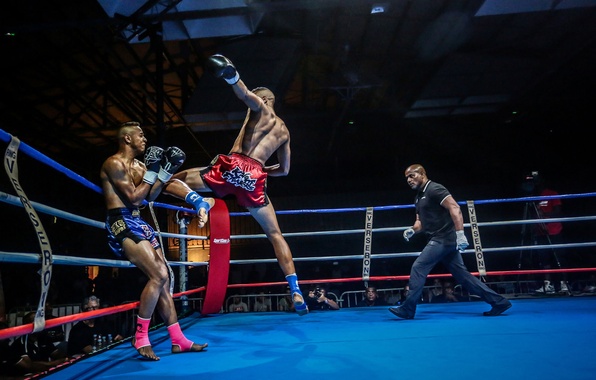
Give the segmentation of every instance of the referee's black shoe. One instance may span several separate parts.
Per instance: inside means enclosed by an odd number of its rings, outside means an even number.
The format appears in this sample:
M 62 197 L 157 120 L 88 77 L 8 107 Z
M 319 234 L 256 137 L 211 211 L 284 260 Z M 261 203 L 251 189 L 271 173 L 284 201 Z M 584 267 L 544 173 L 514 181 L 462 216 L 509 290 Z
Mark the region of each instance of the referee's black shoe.
M 409 315 L 403 308 L 404 307 L 392 307 L 388 309 L 390 312 L 400 318 L 405 319 L 413 319 L 414 317 L 413 315 Z
M 506 303 L 502 304 L 493 304 L 491 310 L 483 313 L 484 316 L 496 316 L 500 315 L 507 310 L 512 307 L 512 303 L 507 300 L 506 299 Z

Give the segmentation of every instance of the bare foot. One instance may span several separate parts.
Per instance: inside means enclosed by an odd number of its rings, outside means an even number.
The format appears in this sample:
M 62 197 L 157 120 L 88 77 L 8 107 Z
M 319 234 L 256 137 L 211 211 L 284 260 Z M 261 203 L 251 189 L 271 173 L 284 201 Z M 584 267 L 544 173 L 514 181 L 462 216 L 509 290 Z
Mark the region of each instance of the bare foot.
M 207 222 L 208 220 L 208 213 L 205 208 L 200 208 L 197 214 L 198 214 L 198 218 L 199 220 L 198 224 L 199 228 L 203 228 Z M 203 198 L 203 202 L 205 202 L 209 204 L 210 209 L 214 206 L 215 202 L 215 198 Z
M 161 359 L 155 354 L 150 345 L 137 348 L 135 346 L 136 339 L 133 337 L 131 342 L 133 346 L 141 356 L 147 359 L 155 361 L 157 361 Z
M 193 343 L 191 347 L 187 350 L 183 351 L 179 345 L 172 345 L 172 350 L 171 348 L 172 353 L 193 352 L 199 352 L 204 350 L 208 345 L 207 343 L 201 344 L 199 344 Z
M 308 314 L 309 310 L 305 301 L 301 293 L 299 292 L 294 292 L 293 295 L 293 302 L 294 308 L 298 315 L 303 316 L 307 314 Z
M 300 306 L 304 303 L 304 299 L 302 295 L 300 293 L 296 292 L 294 292 L 293 295 L 293 301 L 295 305 Z

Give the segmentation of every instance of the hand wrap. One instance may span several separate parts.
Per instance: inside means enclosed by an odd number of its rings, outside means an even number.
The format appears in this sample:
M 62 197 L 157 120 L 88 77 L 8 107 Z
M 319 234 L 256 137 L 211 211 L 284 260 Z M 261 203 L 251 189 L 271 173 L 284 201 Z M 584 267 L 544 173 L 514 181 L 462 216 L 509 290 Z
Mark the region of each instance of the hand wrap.
M 469 246 L 468 241 L 463 230 L 459 231 L 456 231 L 456 243 L 458 251 L 462 252 Z
M 407 241 L 409 242 L 409 239 L 414 236 L 415 232 L 413 228 L 409 227 L 411 228 L 407 228 L 403 233 L 403 238 Z

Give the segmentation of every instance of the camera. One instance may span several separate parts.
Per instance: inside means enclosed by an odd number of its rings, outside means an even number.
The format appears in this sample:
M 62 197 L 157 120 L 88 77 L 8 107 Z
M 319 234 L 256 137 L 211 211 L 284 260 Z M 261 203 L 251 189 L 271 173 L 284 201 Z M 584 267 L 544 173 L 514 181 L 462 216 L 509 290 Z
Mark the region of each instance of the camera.
M 323 293 L 322 292 L 320 287 L 317 287 L 313 292 L 314 295 L 317 299 L 321 297 Z
M 525 175 L 524 180 L 521 187 L 523 192 L 527 194 L 531 194 L 534 192 L 539 181 L 539 172 L 537 171 L 533 171 L 529 174 Z

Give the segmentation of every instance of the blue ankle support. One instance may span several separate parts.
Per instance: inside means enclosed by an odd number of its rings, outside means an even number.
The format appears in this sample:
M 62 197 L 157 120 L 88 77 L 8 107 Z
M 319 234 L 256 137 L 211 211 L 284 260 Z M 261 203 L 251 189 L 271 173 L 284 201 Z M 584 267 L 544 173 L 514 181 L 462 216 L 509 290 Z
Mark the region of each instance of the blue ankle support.
M 287 280 L 290 287 L 291 292 L 293 293 L 297 291 L 300 291 L 299 288 L 297 276 L 294 272 L 294 274 L 290 274 L 286 276 L 286 280 Z
M 210 207 L 209 203 L 205 202 L 206 201 L 202 201 L 197 205 L 195 205 L 197 211 L 201 209 L 201 208 L 205 208 L 206 212 L 208 212 L 210 211 Z
M 209 203 L 208 203 L 203 200 L 204 198 L 194 191 L 190 191 L 185 198 L 186 202 L 193 205 L 197 211 L 201 208 L 205 208 L 205 209 L 208 213 L 210 209 L 210 207 Z

